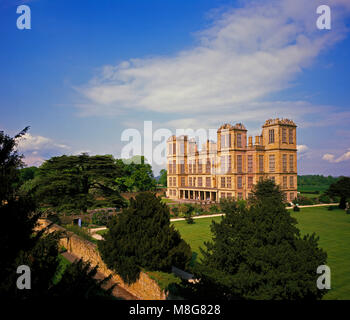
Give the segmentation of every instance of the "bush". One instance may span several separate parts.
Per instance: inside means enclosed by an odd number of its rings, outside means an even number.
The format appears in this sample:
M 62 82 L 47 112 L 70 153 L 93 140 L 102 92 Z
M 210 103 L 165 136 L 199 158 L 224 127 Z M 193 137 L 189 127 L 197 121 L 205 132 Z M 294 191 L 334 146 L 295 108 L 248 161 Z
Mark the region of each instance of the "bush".
M 319 201 L 322 203 L 331 203 L 331 198 L 327 195 L 323 194 L 319 197 Z
M 296 199 L 292 202 L 295 204 L 304 205 L 311 205 L 315 204 L 315 203 L 314 199 L 305 197 L 300 195 L 298 195 Z
M 171 210 L 173 214 L 175 217 L 178 217 L 179 213 L 179 210 L 177 206 L 174 206 L 174 208 L 173 206 Z
M 334 208 L 334 206 L 329 206 L 328 209 L 330 211 L 332 211 Z
M 93 213 L 92 218 L 92 223 L 96 225 L 102 226 L 106 226 L 111 219 L 111 217 L 108 211 L 101 211 Z
M 141 269 L 144 268 L 149 271 L 158 271 L 171 272 L 171 267 L 175 266 L 181 269 L 185 269 L 189 266 L 192 256 L 191 247 L 181 238 L 180 234 L 170 222 L 170 214 L 168 206 L 162 203 L 160 198 L 149 192 L 142 192 L 137 195 L 135 199 L 130 198 L 130 206 L 109 223 L 109 232 L 104 236 L 105 240 L 98 241 L 98 248 L 104 261 L 109 268 L 117 272 L 126 283 L 130 284 L 134 282 L 138 279 Z
M 347 212 L 345 213 L 350 214 L 350 208 L 345 211 Z
M 296 204 L 293 208 L 294 213 L 295 212 L 299 212 L 300 210 L 299 206 L 296 206 Z

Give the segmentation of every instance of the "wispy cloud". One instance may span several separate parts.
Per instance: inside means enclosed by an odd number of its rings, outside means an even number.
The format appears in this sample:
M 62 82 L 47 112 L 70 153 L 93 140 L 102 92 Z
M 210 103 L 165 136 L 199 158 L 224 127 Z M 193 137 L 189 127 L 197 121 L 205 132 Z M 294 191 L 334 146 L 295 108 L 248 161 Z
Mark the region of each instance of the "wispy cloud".
M 346 161 L 350 160 L 350 147 L 346 152 L 337 158 L 336 158 L 334 154 L 327 153 L 323 155 L 322 159 L 331 163 L 337 163 Z
M 170 114 L 223 114 L 238 114 L 241 121 L 257 112 L 265 114 L 278 107 L 278 113 L 291 112 L 292 105 L 294 117 L 306 112 L 306 108 L 298 108 L 298 102 L 286 103 L 281 102 L 263 103 L 262 98 L 291 86 L 296 77 L 313 62 L 318 55 L 344 37 L 346 31 L 342 15 L 350 10 L 350 2 L 344 0 L 322 1 L 286 0 L 267 1 L 244 2 L 244 7 L 227 11 L 213 17 L 212 27 L 197 33 L 198 45 L 190 50 L 180 52 L 173 56 L 133 59 L 122 62 L 115 66 L 109 65 L 103 67 L 101 73 L 84 86 L 76 89 L 87 99 L 86 104 L 79 104 L 80 111 L 88 115 L 115 115 L 130 109 Z M 332 31 L 317 30 L 315 22 L 317 18 L 316 9 L 318 4 L 331 4 L 333 21 Z

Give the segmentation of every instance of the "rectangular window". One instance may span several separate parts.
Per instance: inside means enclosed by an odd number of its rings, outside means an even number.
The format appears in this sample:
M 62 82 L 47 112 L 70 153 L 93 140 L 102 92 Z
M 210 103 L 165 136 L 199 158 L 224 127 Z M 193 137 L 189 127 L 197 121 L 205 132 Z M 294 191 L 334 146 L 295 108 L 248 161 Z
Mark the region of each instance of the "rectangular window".
M 275 172 L 275 155 L 269 155 L 269 172 Z
M 283 176 L 283 188 L 287 188 L 287 176 Z
M 193 186 L 196 187 L 196 179 L 197 178 L 193 177 Z
M 242 173 L 242 155 L 237 155 L 237 171 L 238 173 Z
M 176 177 L 173 177 L 173 185 L 172 183 L 173 186 L 177 186 L 176 179 Z
M 238 176 L 237 179 L 237 189 L 242 189 L 242 176 Z
M 183 186 L 184 188 L 185 184 L 185 177 L 181 177 L 181 186 Z
M 238 199 L 243 199 L 243 194 L 242 193 L 238 193 Z
M 230 173 L 232 172 L 231 161 L 231 155 L 229 155 L 226 160 L 227 162 L 227 172 Z
M 226 180 L 227 188 L 231 188 L 231 177 L 227 177 Z
M 228 135 L 227 133 L 225 134 L 221 134 L 221 148 L 227 148 L 228 146 Z
M 274 129 L 270 129 L 272 130 L 269 130 L 269 142 L 270 144 L 275 142 Z
M 290 172 L 294 172 L 294 157 L 295 156 L 291 155 L 289 157 L 289 170 Z
M 202 187 L 202 177 L 198 177 L 198 187 Z
M 176 143 L 173 143 L 172 146 L 173 150 L 172 154 L 175 155 L 176 155 Z
M 240 148 L 242 147 L 242 138 L 240 133 L 238 133 L 237 136 L 237 147 Z
M 172 174 L 172 163 L 169 162 L 168 165 L 168 174 Z
M 192 186 L 192 177 L 189 177 L 189 186 Z
M 248 155 L 248 172 L 251 173 L 253 172 L 253 155 Z
M 209 187 L 210 189 L 211 185 L 211 178 L 210 177 L 206 177 L 206 187 Z
M 293 130 L 291 127 L 289 130 L 289 144 L 293 144 L 293 139 L 294 141 L 293 136 Z
M 264 157 L 263 155 L 259 155 L 259 172 L 264 172 Z
M 227 193 L 227 198 L 232 198 L 232 193 Z
M 226 194 L 225 193 L 221 193 L 220 196 L 221 198 L 225 198 Z
M 254 177 L 250 176 L 248 178 L 248 188 L 252 188 L 253 184 L 253 178 Z
M 198 173 L 202 173 L 202 165 L 201 160 L 199 160 L 198 165 Z
M 287 143 L 287 128 L 282 128 L 282 143 Z
M 221 156 L 220 159 L 220 173 L 222 174 L 226 173 L 225 166 L 226 168 L 226 165 L 225 160 L 226 160 L 225 156 Z
M 211 165 L 209 158 L 206 163 L 206 173 L 210 173 Z
M 294 177 L 292 176 L 290 176 L 290 187 L 293 188 L 294 186 Z
M 293 201 L 294 199 L 294 193 L 290 193 L 290 201 Z
M 185 166 L 182 162 L 180 165 L 180 170 L 181 174 L 185 173 Z
M 287 172 L 287 154 L 283 154 L 282 157 L 282 164 L 283 172 Z
M 177 172 L 176 167 L 176 161 L 173 161 L 173 166 L 172 173 L 175 174 L 176 174 L 176 170 Z
M 225 188 L 225 177 L 221 177 L 221 188 Z

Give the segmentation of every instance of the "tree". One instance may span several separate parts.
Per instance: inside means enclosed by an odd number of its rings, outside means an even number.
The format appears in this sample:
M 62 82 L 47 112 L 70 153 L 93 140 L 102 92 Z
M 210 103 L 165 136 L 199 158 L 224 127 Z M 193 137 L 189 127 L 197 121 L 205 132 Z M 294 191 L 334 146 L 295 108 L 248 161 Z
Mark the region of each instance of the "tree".
M 5 298 L 25 299 L 32 298 L 44 297 L 48 296 L 54 287 L 53 278 L 59 268 L 58 257 L 58 246 L 59 234 L 55 232 L 48 234 L 44 234 L 45 230 L 38 232 L 34 229 L 40 214 L 36 212 L 35 201 L 28 195 L 18 193 L 18 184 L 20 173 L 20 168 L 24 165 L 22 161 L 23 155 L 18 154 L 16 148 L 18 140 L 28 129 L 28 127 L 13 138 L 0 131 L 0 213 L 1 221 L 4 227 L 0 233 L 0 248 L 1 252 L 0 267 L 0 297 Z M 19 265 L 26 265 L 30 267 L 31 273 L 31 290 L 19 290 L 16 285 L 19 276 L 16 272 Z M 83 277 L 80 274 L 80 277 L 71 277 L 70 282 L 72 286 Z M 64 289 L 61 284 L 60 296 L 66 296 L 69 288 Z M 88 281 L 90 275 L 86 272 L 84 280 Z M 71 268 L 75 268 L 73 263 Z
M 119 207 L 125 206 L 125 201 L 120 195 L 115 181 L 115 177 L 121 174 L 112 156 L 104 155 L 90 156 L 86 154 L 82 154 L 78 156 L 66 156 L 54 157 L 44 162 L 39 169 L 38 175 L 36 180 L 35 195 L 39 200 L 41 205 L 47 205 L 57 212 L 73 212 L 75 211 L 86 212 L 89 207 L 104 207 L 108 206 Z
M 181 237 L 179 233 L 170 222 L 170 215 L 168 207 L 160 201 L 160 198 L 149 192 L 142 192 L 137 195 L 135 199 L 131 198 L 129 207 L 111 221 L 109 225 L 109 232 L 104 236 L 105 240 L 100 241 L 98 245 L 102 258 L 110 269 L 115 270 L 122 278 L 126 283 L 132 283 L 136 281 L 142 268 L 152 271 L 161 271 L 170 272 L 173 265 L 180 268 L 187 268 L 192 256 L 190 247 Z
M 341 209 L 345 209 L 346 207 L 346 201 L 350 199 L 350 178 L 348 177 L 341 177 L 338 181 L 330 185 L 329 189 L 327 190 L 326 194 L 332 197 L 337 196 L 341 197 L 340 198 L 339 208 Z
M 206 250 L 202 250 L 203 258 L 195 269 L 195 277 L 200 280 L 198 284 L 184 284 L 185 294 L 197 298 L 210 299 L 214 298 L 227 300 L 239 299 L 318 299 L 324 295 L 326 291 L 318 290 L 316 286 L 317 275 L 316 271 L 318 266 L 326 263 L 326 253 L 318 247 L 318 239 L 314 234 L 302 237 L 296 226 L 296 221 L 284 207 L 283 194 L 277 186 L 270 179 L 257 183 L 248 207 L 240 205 L 233 200 L 231 206 L 222 206 L 223 210 L 229 209 L 219 224 L 213 221 L 211 228 L 213 235 L 213 241 L 205 243 Z
M 131 192 L 136 191 L 150 191 L 154 190 L 156 186 L 156 182 L 154 178 L 152 169 L 151 165 L 146 163 L 146 159 L 142 156 L 135 156 L 130 159 L 126 160 L 120 159 L 116 160 L 117 166 L 121 169 L 122 173 L 120 177 L 119 175 L 115 180 L 120 190 L 124 192 L 129 191 Z
M 167 185 L 167 170 L 164 169 L 160 170 L 160 172 L 159 183 L 166 187 Z

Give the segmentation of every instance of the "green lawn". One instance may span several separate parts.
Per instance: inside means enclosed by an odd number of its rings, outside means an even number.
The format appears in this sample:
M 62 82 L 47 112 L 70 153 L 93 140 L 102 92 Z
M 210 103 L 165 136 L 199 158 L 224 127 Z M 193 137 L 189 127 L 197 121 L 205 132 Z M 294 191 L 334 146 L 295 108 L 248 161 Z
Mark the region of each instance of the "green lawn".
M 320 238 L 319 245 L 328 253 L 328 265 L 331 269 L 331 289 L 324 299 L 350 299 L 350 215 L 345 214 L 343 210 L 336 209 L 328 212 L 327 207 L 315 207 L 313 208 L 301 208 L 301 212 L 292 212 L 292 214 L 298 221 L 298 226 L 303 234 L 315 232 Z M 203 242 L 211 239 L 210 226 L 212 220 L 220 221 L 221 217 L 196 219 L 195 224 L 190 225 L 183 221 L 172 222 L 180 232 L 183 238 L 190 244 L 195 256 L 200 257 L 199 247 L 203 246 Z

